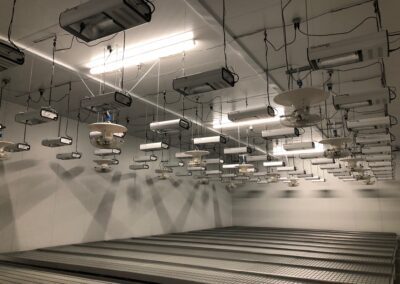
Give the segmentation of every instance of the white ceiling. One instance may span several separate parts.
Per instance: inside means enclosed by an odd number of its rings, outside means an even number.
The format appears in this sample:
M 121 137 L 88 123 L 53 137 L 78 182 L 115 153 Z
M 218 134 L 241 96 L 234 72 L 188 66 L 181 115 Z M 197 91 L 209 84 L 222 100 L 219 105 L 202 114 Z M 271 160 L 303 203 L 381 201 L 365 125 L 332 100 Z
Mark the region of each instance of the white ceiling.
M 157 101 L 156 92 L 166 90 L 167 109 L 177 113 L 182 113 L 182 97 L 172 91 L 172 79 L 183 75 L 223 66 L 222 27 L 209 24 L 213 16 L 221 22 L 222 8 L 222 0 L 153 0 L 156 10 L 151 23 L 136 27 L 127 31 L 127 46 L 176 33 L 193 30 L 197 44 L 195 49 L 186 53 L 184 60 L 182 54 L 161 59 L 160 64 L 155 64 L 148 74 L 133 92 L 139 99 L 135 99 L 133 108 L 121 113 L 121 121 L 127 116 L 130 120 L 130 132 L 135 135 L 144 136 L 144 126 L 158 114 L 154 105 Z M 198 99 L 205 104 L 196 104 L 188 100 L 196 101 L 196 97 L 185 99 L 186 115 L 194 120 L 196 108 L 205 125 L 211 127 L 213 119 L 220 119 L 221 102 L 223 113 L 235 109 L 246 108 L 246 99 L 249 107 L 265 103 L 266 84 L 265 77 L 260 66 L 265 66 L 265 52 L 263 40 L 263 32 L 253 33 L 267 27 L 269 39 L 277 46 L 281 46 L 283 42 L 280 9 L 280 0 L 227 0 L 227 14 L 226 27 L 236 41 L 228 43 L 228 62 L 240 76 L 240 80 L 236 87 L 203 95 Z M 59 48 L 68 47 L 72 38 L 58 26 L 58 16 L 61 11 L 86 1 L 18 0 L 13 29 L 13 40 L 45 56 L 51 56 L 52 39 L 45 39 L 53 34 L 57 34 Z M 92 57 L 103 53 L 107 44 L 122 46 L 122 33 L 111 40 L 93 47 L 88 47 L 75 41 L 71 50 L 56 53 L 57 60 L 70 66 L 75 72 L 57 65 L 56 72 L 56 84 L 73 81 L 72 109 L 77 109 L 81 98 L 90 95 L 78 75 L 79 72 L 93 93 L 98 94 L 100 83 L 85 76 L 89 71 L 85 66 Z M 346 31 L 353 27 L 366 17 L 374 15 L 372 2 L 334 13 L 328 12 L 366 1 L 360 0 L 308 0 L 308 17 L 312 18 L 322 14 L 326 14 L 309 22 L 309 33 L 323 34 Z M 31 91 L 35 91 L 39 88 L 49 89 L 51 66 L 50 61 L 28 53 L 25 65 L 1 73 L 0 78 L 11 78 L 11 83 L 7 88 L 6 99 L 19 103 L 25 103 L 29 89 L 30 75 L 32 71 Z M 333 73 L 334 90 L 337 93 L 356 92 L 380 86 L 380 69 L 378 65 L 374 65 L 369 68 L 348 72 Z M 272 78 L 284 90 L 287 85 L 285 70 L 285 58 L 283 50 L 276 52 L 269 48 L 269 63 Z M 396 0 L 380 1 L 384 28 L 394 31 L 400 30 L 400 23 L 395 12 L 400 10 L 400 2 Z M 307 65 L 306 52 L 307 38 L 298 33 L 296 42 L 288 47 L 288 58 L 290 66 L 297 67 Z M 310 37 L 310 45 L 318 44 L 369 33 L 376 31 L 375 21 L 368 21 L 351 34 L 338 36 Z M 400 88 L 398 79 L 400 75 L 400 51 L 385 60 L 388 85 Z M 285 11 L 286 22 L 290 24 L 294 16 L 306 20 L 305 0 L 293 0 Z M 155 62 L 151 62 L 142 66 L 140 70 L 136 67 L 128 68 L 125 72 L 125 88 L 130 89 Z M 0 0 L 0 35 L 6 35 L 11 11 L 12 0 Z M 312 74 L 312 84 L 319 87 L 327 77 L 326 72 L 318 71 Z M 118 85 L 119 71 L 100 78 L 112 85 Z M 389 110 L 392 115 L 399 115 L 399 100 L 391 104 Z M 55 89 L 54 98 L 60 98 L 67 90 L 67 86 Z M 60 112 L 65 111 L 65 101 L 54 105 Z M 293 36 L 293 26 L 288 26 L 287 31 L 289 41 Z M 400 138 L 399 127 L 394 127 L 393 133 Z M 311 84 L 309 75 L 304 81 L 304 85 Z M 163 105 L 163 96 L 158 96 L 159 104 Z M 160 120 L 163 116 L 162 109 L 158 113 Z M 236 130 L 227 133 L 237 136 Z M 31 96 L 36 99 L 39 93 L 35 93 Z M 295 74 L 295 78 L 306 74 Z M 198 7 L 206 8 L 199 12 Z M 306 29 L 304 22 L 301 29 Z M 157 88 L 158 76 L 160 84 Z M 167 113 L 166 118 L 172 117 Z

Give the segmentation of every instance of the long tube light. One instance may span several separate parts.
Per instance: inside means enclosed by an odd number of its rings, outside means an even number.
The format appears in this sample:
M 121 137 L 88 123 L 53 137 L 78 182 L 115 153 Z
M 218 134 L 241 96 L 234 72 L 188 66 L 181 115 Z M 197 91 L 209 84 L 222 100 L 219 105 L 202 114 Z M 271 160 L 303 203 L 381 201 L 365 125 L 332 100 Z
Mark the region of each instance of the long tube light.
M 264 162 L 263 165 L 265 167 L 281 167 L 285 166 L 285 163 L 282 161 L 271 161 L 267 162 Z
M 137 65 L 164 57 L 174 55 L 194 48 L 196 45 L 194 38 L 193 32 L 187 32 L 185 33 L 177 34 L 164 38 L 133 46 L 129 46 L 125 48 L 125 55 L 121 48 L 113 51 L 108 56 L 100 55 L 91 60 L 87 66 L 90 70 L 90 74 L 95 75 L 118 70 L 124 67 L 128 67 Z

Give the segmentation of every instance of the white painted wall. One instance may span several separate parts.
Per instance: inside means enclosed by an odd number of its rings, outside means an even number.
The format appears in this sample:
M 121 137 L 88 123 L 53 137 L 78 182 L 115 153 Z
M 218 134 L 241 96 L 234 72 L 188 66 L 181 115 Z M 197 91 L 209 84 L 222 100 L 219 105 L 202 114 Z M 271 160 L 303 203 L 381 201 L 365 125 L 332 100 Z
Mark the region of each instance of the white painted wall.
M 12 154 L 12 159 L 0 163 L 0 252 L 18 251 L 67 244 L 80 243 L 193 230 L 232 225 L 231 195 L 221 186 L 214 184 L 197 186 L 192 178 L 175 178 L 176 182 L 155 180 L 154 167 L 148 171 L 130 171 L 128 167 L 134 154 L 138 153 L 138 144 L 143 142 L 129 135 L 122 149 L 123 153 L 119 158 L 121 163 L 111 173 L 99 174 L 93 170 L 93 148 L 89 143 L 87 126 L 81 124 L 79 150 L 85 154 L 80 161 L 60 161 L 55 158 L 56 153 L 72 151 L 75 147 L 66 147 L 51 149 L 41 146 L 40 142 L 43 137 L 56 137 L 58 124 L 53 122 L 46 124 L 28 127 L 27 138 L 32 148 L 29 152 Z M 3 139 L 15 142 L 22 142 L 23 125 L 14 123 L 14 114 L 24 108 L 5 101 L 0 112 L 0 121 L 7 126 Z M 71 121 L 69 134 L 75 138 L 76 121 Z
M 287 184 L 282 183 L 257 185 L 257 184 L 248 185 L 234 189 L 233 202 L 233 215 L 234 225 L 249 226 L 261 226 L 295 228 L 325 229 L 342 230 L 388 232 L 395 232 L 400 234 L 400 182 L 379 182 L 374 185 L 366 186 L 359 182 L 343 182 L 327 174 L 327 183 L 317 183 L 301 180 L 299 187 L 289 188 Z

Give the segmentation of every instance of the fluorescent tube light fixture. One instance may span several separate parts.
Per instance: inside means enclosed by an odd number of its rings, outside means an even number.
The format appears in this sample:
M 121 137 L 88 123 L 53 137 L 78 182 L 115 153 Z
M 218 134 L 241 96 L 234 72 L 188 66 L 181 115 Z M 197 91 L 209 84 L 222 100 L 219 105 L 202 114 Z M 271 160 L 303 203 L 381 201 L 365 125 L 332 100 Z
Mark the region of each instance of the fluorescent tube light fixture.
M 173 89 L 178 92 L 184 95 L 194 95 L 213 91 L 230 87 L 234 87 L 236 81 L 235 76 L 232 72 L 225 68 L 220 68 L 218 69 L 210 70 L 204 72 L 186 76 L 179 78 L 173 80 Z
M 288 138 L 296 137 L 300 136 L 300 132 L 299 131 L 297 128 L 278 128 L 280 129 L 264 130 L 262 132 L 262 137 L 267 140 L 275 139 Z
M 94 151 L 94 155 L 99 156 L 103 156 L 103 157 L 107 156 L 120 155 L 121 153 L 121 149 L 97 149 Z
M 370 147 L 363 147 L 361 151 L 363 155 L 364 154 L 378 154 L 383 153 L 381 154 L 387 153 L 391 153 L 391 146 L 376 146 L 372 147 L 372 146 Z
M 239 164 L 223 164 L 222 168 L 225 169 L 234 169 L 239 168 Z
M 289 171 L 287 172 L 292 171 L 296 171 L 296 167 L 292 166 L 286 166 L 284 167 L 277 167 L 277 171 L 279 172 L 280 171 Z
M 361 119 L 352 121 L 347 121 L 347 127 L 351 132 L 351 130 L 372 129 L 385 127 L 389 127 L 391 125 L 391 121 L 390 116 L 381 116 L 383 117 L 378 117 Z
M 131 28 L 145 23 L 150 22 L 154 7 L 144 0 L 91 0 L 67 10 L 61 13 L 59 17 L 59 25 L 65 30 L 80 39 L 88 42 L 102 38 Z
M 263 165 L 265 167 L 283 167 L 285 166 L 285 162 L 281 161 L 267 161 L 269 162 L 264 162 Z
M 5 42 L 5 41 L 0 40 L 0 72 L 13 67 L 23 65 L 25 60 L 25 56 L 24 53 L 10 44 Z
M 129 108 L 132 104 L 132 98 L 130 95 L 119 92 L 112 92 L 104 94 L 93 97 L 83 98 L 81 101 L 81 107 L 92 112 L 96 113 L 109 111 L 114 110 L 120 110 L 125 108 Z
M 262 107 L 251 108 L 243 110 L 239 110 L 230 112 L 228 114 L 228 119 L 233 122 L 236 122 L 246 120 L 256 120 L 261 119 L 270 118 L 275 116 L 275 109 L 270 106 L 260 106 Z
M 223 160 L 218 158 L 213 158 L 215 159 L 204 159 L 203 161 L 206 165 L 213 164 L 223 164 L 224 162 Z
M 145 170 L 149 169 L 149 165 L 145 164 L 132 164 L 134 165 L 130 165 L 129 168 L 131 170 Z
M 284 150 L 288 151 L 305 150 L 314 149 L 315 147 L 315 146 L 314 142 L 295 142 L 297 143 L 285 144 L 283 146 Z
M 52 108 L 48 107 L 42 107 L 42 108 L 38 110 L 34 110 L 26 112 L 22 112 L 15 115 L 15 121 L 22 124 L 35 125 L 44 123 L 52 121 L 57 121 L 59 116 L 57 112 L 57 111 Z
M 162 134 L 179 132 L 181 130 L 188 130 L 190 127 L 190 122 L 187 120 L 182 118 L 180 119 L 176 119 L 164 121 L 154 122 L 150 123 L 150 130 Z
M 82 155 L 82 153 L 78 152 L 73 152 L 69 153 L 61 153 L 56 155 L 56 158 L 60 160 L 72 160 L 81 159 Z
M 236 147 L 234 148 L 224 148 L 224 153 L 225 155 L 240 154 L 248 154 L 252 153 L 252 148 L 250 147 Z
M 167 143 L 161 142 L 153 142 L 155 143 L 150 143 L 140 144 L 140 150 L 143 151 L 156 151 L 169 149 L 169 145 Z
M 307 49 L 309 63 L 314 70 L 330 68 L 350 64 L 387 57 L 389 56 L 389 48 L 388 33 L 385 29 L 376 33 L 355 37 L 351 37 L 347 39 L 335 42 L 322 44 L 322 45 L 311 47 Z
M 156 155 L 150 155 L 146 156 L 141 156 L 137 158 L 134 159 L 134 161 L 139 163 L 142 162 L 153 162 L 158 160 L 156 159 L 158 159 Z
M 211 144 L 226 144 L 227 140 L 225 136 L 219 135 L 217 136 L 203 137 L 193 138 L 193 143 L 194 145 Z
M 312 165 L 320 165 L 333 164 L 335 163 L 335 159 L 329 158 L 315 158 L 317 159 L 312 159 L 311 162 Z
M 42 140 L 41 143 L 43 146 L 52 148 L 66 146 L 72 145 L 73 141 L 72 142 L 72 138 L 68 137 L 56 137 L 58 138 L 46 139 Z
M 380 89 L 366 92 L 348 95 L 349 94 L 334 96 L 333 99 L 333 103 L 336 109 L 346 109 L 357 108 L 374 105 L 385 105 L 391 102 L 391 96 L 389 88 L 384 88 Z
M 88 65 L 91 74 L 95 75 L 118 70 L 123 67 L 127 67 L 139 65 L 143 63 L 178 54 L 191 49 L 195 47 L 195 42 L 193 32 L 187 32 L 185 33 L 177 34 L 164 38 L 134 46 L 127 46 L 125 49 L 125 56 L 121 50 L 115 50 L 105 60 L 103 54 L 100 55 L 92 60 Z

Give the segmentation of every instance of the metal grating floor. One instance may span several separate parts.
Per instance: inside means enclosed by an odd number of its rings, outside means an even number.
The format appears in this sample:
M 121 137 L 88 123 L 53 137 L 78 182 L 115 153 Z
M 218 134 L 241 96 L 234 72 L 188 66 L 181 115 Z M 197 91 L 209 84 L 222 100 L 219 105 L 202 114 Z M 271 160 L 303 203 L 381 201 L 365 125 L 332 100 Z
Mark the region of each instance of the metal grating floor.
M 0 257 L 0 283 L 13 283 L 2 281 L 15 276 L 18 283 L 25 273 L 32 273 L 44 281 L 31 283 L 66 283 L 64 277 L 82 277 L 88 280 L 80 283 L 105 283 L 92 279 L 95 275 L 103 277 L 104 281 L 118 283 L 137 281 L 149 283 L 349 283 L 360 283 L 365 284 L 392 283 L 394 279 L 397 243 L 395 234 L 291 229 L 275 228 L 230 227 L 150 237 L 59 247 L 15 254 Z M 36 271 L 32 266 L 47 270 L 51 277 L 57 277 L 56 281 L 46 281 L 46 272 Z M 62 275 L 66 273 L 74 273 L 74 276 Z M 14 270 L 11 265 L 19 264 Z M 75 283 L 73 278 L 69 283 Z

